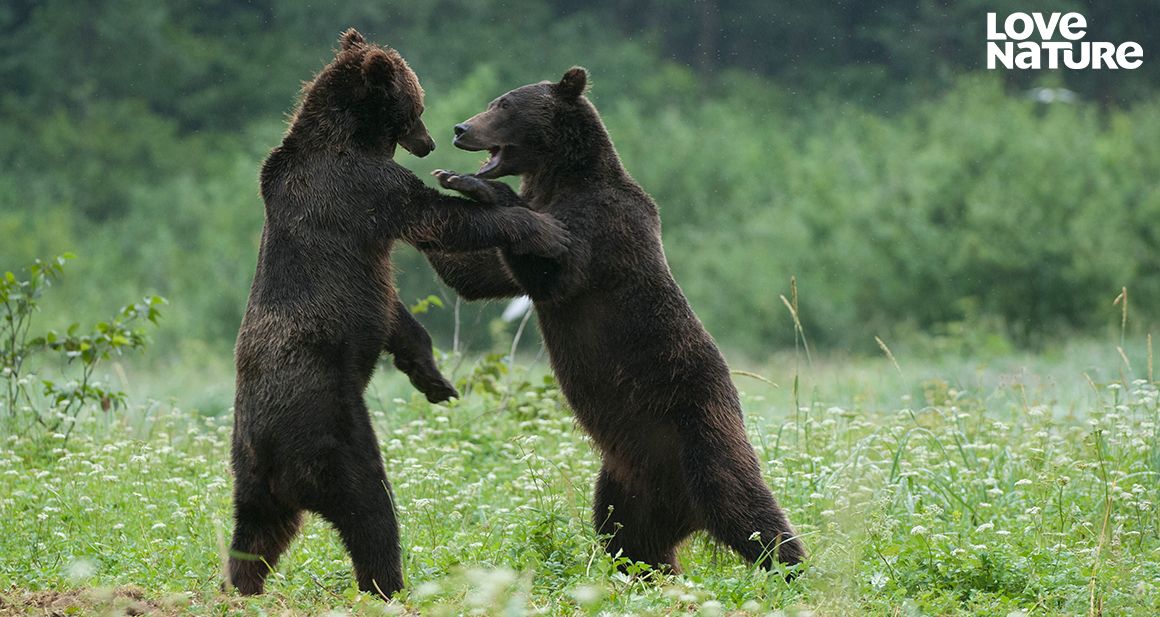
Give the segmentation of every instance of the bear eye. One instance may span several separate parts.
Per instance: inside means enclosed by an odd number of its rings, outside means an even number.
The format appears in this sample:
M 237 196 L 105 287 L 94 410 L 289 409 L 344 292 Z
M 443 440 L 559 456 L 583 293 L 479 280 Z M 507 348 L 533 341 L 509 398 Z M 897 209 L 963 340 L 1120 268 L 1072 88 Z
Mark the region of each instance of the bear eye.
M 508 102 L 506 99 L 502 98 L 497 101 L 496 107 L 499 109 L 506 109 L 508 106 Z

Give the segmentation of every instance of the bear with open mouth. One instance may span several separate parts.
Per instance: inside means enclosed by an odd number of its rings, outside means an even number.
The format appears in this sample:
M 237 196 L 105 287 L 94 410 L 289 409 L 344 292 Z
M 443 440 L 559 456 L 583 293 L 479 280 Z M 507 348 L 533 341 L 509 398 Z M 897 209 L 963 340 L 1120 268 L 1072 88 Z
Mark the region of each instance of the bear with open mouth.
M 489 155 L 475 175 L 436 170 L 441 185 L 487 203 L 512 203 L 518 199 L 511 189 L 493 178 L 520 176 L 522 206 L 560 219 L 572 235 L 568 251 L 559 258 L 517 254 L 499 249 L 459 255 L 428 251 L 427 257 L 444 281 L 468 299 L 511 297 L 526 294 L 532 298 L 553 369 L 579 423 L 593 437 L 604 462 L 596 482 L 593 516 L 597 530 L 608 537 L 607 552 L 673 571 L 680 571 L 675 548 L 692 532 L 703 529 L 750 561 L 770 569 L 775 558 L 789 567 L 804 561 L 805 548 L 761 476 L 759 461 L 744 429 L 740 402 L 725 361 L 672 276 L 662 249 L 658 207 L 624 168 L 599 115 L 585 95 L 587 72 L 574 67 L 559 81 L 530 84 L 502 94 L 483 111 L 455 127 L 455 146 Z

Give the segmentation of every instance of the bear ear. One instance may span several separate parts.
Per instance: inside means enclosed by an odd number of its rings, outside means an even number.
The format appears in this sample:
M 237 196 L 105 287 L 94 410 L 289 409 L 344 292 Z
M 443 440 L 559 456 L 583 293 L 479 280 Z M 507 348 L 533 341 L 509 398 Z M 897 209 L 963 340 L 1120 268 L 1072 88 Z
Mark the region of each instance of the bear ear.
M 365 45 L 367 40 L 353 27 L 348 29 L 341 35 L 339 40 L 341 48 L 344 51 L 349 50 L 355 47 Z
M 378 48 L 372 48 L 367 52 L 362 61 L 361 70 L 368 85 L 390 88 L 393 83 L 395 68 L 394 64 L 386 51 Z
M 579 67 L 573 67 L 565 73 L 561 80 L 553 86 L 555 93 L 562 98 L 569 100 L 575 99 L 582 95 L 587 85 L 588 74 L 585 68 Z

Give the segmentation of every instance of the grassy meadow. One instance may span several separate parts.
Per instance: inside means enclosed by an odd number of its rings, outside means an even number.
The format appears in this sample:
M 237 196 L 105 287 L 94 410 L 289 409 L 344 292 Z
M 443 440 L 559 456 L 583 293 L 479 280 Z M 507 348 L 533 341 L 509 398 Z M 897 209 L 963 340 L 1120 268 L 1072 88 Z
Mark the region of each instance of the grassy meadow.
M 770 484 L 813 552 L 807 570 L 793 582 L 753 568 L 700 534 L 681 549 L 684 576 L 661 575 L 641 566 L 619 574 L 589 525 L 591 488 L 599 463 L 539 357 L 444 358 L 466 396 L 448 405 L 429 405 L 392 370 L 383 370 L 367 393 L 401 516 L 407 589 L 390 605 L 358 593 L 337 534 L 313 517 L 271 577 L 266 596 L 250 599 L 219 591 L 224 547 L 230 534 L 229 392 L 200 394 L 204 407 L 189 408 L 206 384 L 230 382 L 229 358 L 197 368 L 148 366 L 140 361 L 109 365 L 109 377 L 128 389 L 131 401 L 122 414 L 83 413 L 72 435 L 34 431 L 6 436 L 0 447 L 0 615 L 140 614 L 173 615 L 460 615 L 687 614 L 720 615 L 1152 615 L 1160 611 L 1158 396 L 1146 342 L 1125 344 L 1075 343 L 1035 355 L 1007 354 L 984 360 L 913 358 L 904 353 L 874 360 L 790 352 L 737 373 L 750 433 Z M 185 383 L 171 377 L 185 371 L 195 374 Z

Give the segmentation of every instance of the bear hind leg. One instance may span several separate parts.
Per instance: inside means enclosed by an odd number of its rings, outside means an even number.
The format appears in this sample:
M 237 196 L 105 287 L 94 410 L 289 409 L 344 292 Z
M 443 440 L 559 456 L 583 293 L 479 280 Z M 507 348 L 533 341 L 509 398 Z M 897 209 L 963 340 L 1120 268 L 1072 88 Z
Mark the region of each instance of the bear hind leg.
M 390 487 L 380 462 L 372 469 L 351 470 L 351 478 L 377 478 L 377 481 L 367 482 L 339 493 L 332 493 L 318 512 L 336 528 L 351 558 L 360 591 L 377 594 L 386 599 L 404 586 L 400 549 L 399 532 Z M 364 460 L 361 465 L 373 465 Z M 377 449 L 374 453 L 377 462 Z
M 634 561 L 646 563 L 657 569 L 677 574 L 683 570 L 675 552 L 679 543 L 692 532 L 691 513 L 672 500 L 662 499 L 661 488 L 645 482 L 646 490 L 635 491 L 616 478 L 605 466 L 600 472 L 596 484 L 593 514 L 595 528 L 599 534 L 609 536 L 606 542 L 606 551 L 614 557 L 619 554 Z
M 761 475 L 758 461 L 752 447 L 744 437 L 744 429 L 738 419 L 735 431 L 723 436 L 719 429 L 705 425 L 690 427 L 684 434 L 684 470 L 695 507 L 704 526 L 713 537 L 732 548 L 748 561 L 768 570 L 772 568 L 774 559 L 788 566 L 797 565 L 807 557 L 804 546 Z M 705 460 L 715 460 L 722 464 L 706 467 Z M 728 453 L 720 452 L 723 447 L 734 450 Z
M 748 561 L 768 570 L 772 568 L 774 559 L 787 566 L 793 566 L 802 562 L 806 556 L 804 546 L 782 511 L 763 482 L 752 482 L 749 490 L 756 492 L 760 490 L 765 494 L 750 494 L 746 512 L 728 511 L 712 513 L 707 516 L 707 527 L 710 534 L 736 551 Z
M 228 563 L 229 582 L 244 596 L 263 593 L 265 580 L 301 526 L 301 513 L 295 510 L 266 505 L 260 506 L 237 504 L 235 515 L 235 528 Z

